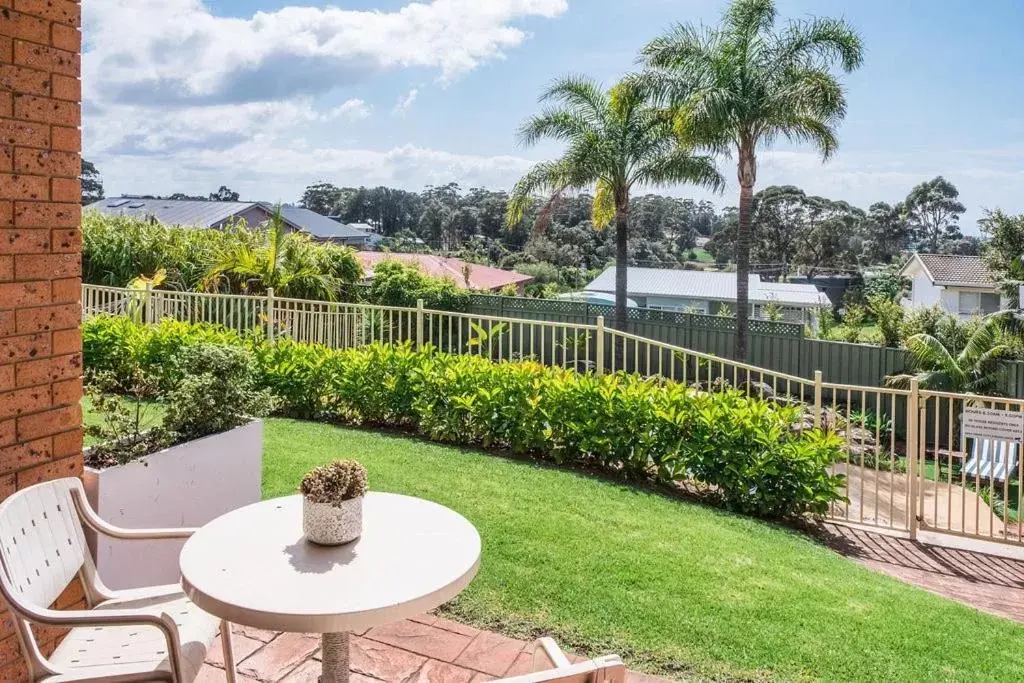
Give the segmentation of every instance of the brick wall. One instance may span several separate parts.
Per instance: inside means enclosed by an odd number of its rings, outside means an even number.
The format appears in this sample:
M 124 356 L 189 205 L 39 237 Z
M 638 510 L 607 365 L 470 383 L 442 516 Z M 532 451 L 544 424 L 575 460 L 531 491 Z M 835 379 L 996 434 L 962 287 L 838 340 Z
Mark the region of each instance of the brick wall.
M 18 488 L 52 478 L 82 473 L 81 392 L 80 277 L 80 50 L 80 3 L 76 0 L 0 0 L 0 500 Z M 28 679 L 6 609 L 0 615 L 0 682 Z M 81 588 L 73 585 L 57 603 L 61 609 L 82 604 Z M 48 649 L 60 635 L 53 630 L 39 633 Z

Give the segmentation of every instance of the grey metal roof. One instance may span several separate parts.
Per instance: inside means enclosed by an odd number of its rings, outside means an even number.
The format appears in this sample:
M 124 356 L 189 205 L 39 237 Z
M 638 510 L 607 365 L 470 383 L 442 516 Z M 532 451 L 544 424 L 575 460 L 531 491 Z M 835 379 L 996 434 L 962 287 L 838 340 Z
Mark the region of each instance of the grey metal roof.
M 84 208 L 91 210 L 96 210 L 107 215 L 124 215 L 150 219 L 169 225 L 212 227 L 218 226 L 228 219 L 252 209 L 257 204 L 250 202 L 230 202 L 156 199 L 141 199 L 130 197 L 114 197 L 95 202 Z
M 320 239 L 366 239 L 369 234 L 352 226 L 344 224 L 305 208 L 290 206 L 282 206 L 281 210 L 283 219 L 295 228 L 308 233 Z
M 627 291 L 629 296 L 678 297 L 704 300 L 735 301 L 737 296 L 737 275 L 733 273 L 629 267 L 627 271 Z M 761 282 L 759 275 L 749 275 L 749 296 L 751 301 L 762 303 L 772 301 L 779 304 L 805 307 L 827 305 L 827 297 L 812 285 Z M 615 293 L 615 270 L 612 266 L 585 287 L 587 291 Z

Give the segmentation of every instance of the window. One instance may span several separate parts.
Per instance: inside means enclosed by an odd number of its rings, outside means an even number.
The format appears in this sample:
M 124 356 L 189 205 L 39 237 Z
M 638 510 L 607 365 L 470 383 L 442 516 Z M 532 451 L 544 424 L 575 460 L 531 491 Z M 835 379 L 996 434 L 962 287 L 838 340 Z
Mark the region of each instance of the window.
M 980 293 L 974 292 L 960 291 L 959 297 L 958 313 L 963 316 L 968 316 L 980 313 L 981 306 Z
M 981 295 L 981 310 L 983 314 L 989 314 L 999 311 L 1001 307 L 1001 299 L 999 294 L 985 293 Z

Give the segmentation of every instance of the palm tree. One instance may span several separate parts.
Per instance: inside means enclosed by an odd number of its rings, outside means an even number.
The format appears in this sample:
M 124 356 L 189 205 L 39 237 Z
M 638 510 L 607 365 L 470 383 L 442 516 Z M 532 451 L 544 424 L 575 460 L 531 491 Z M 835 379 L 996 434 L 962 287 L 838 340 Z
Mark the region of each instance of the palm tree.
M 846 101 L 843 87 L 830 70 L 837 60 L 847 73 L 862 63 L 863 47 L 860 36 L 842 20 L 819 18 L 790 23 L 783 30 L 775 31 L 776 11 L 774 0 L 734 0 L 717 28 L 680 24 L 645 47 L 641 56 L 648 70 L 636 80 L 676 113 L 675 130 L 682 143 L 727 155 L 736 152 L 740 190 L 739 223 L 736 244 L 737 279 L 737 324 L 735 356 L 740 360 L 747 359 L 747 322 L 749 314 L 749 266 L 752 203 L 757 176 L 757 151 L 783 137 L 792 142 L 810 142 L 826 161 L 837 149 L 836 126 L 845 115 Z
M 912 379 L 918 379 L 921 388 L 958 393 L 978 393 L 991 395 L 998 383 L 1000 362 L 1013 351 L 1008 329 L 1017 325 L 1014 311 L 1001 311 L 985 317 L 969 338 L 963 350 L 957 354 L 932 335 L 925 333 L 916 334 L 905 341 L 910 356 L 911 372 L 886 377 L 885 382 L 888 387 L 903 389 L 909 388 Z
M 348 280 L 331 272 L 318 250 L 322 249 L 303 234 L 289 232 L 279 206 L 262 229 L 255 233 L 252 240 L 231 240 L 204 275 L 203 288 L 209 291 L 227 290 L 245 293 L 261 293 L 273 288 L 278 295 L 334 300 L 343 281 Z
M 549 106 L 522 126 L 519 133 L 520 143 L 529 146 L 544 138 L 566 142 L 567 148 L 560 158 L 538 164 L 516 184 L 508 204 L 506 223 L 511 228 L 520 223 L 536 192 L 550 196 L 544 211 L 564 192 L 594 189 L 593 222 L 596 229 L 605 229 L 614 219 L 616 231 L 615 327 L 626 330 L 627 310 L 626 304 L 628 255 L 627 246 L 631 190 L 636 186 L 653 187 L 689 183 L 718 190 L 725 184 L 710 157 L 692 155 L 689 149 L 679 145 L 672 134 L 672 120 L 662 109 L 651 106 L 637 84 L 625 81 L 606 91 L 596 82 L 586 77 L 575 76 L 556 81 L 539 99 Z

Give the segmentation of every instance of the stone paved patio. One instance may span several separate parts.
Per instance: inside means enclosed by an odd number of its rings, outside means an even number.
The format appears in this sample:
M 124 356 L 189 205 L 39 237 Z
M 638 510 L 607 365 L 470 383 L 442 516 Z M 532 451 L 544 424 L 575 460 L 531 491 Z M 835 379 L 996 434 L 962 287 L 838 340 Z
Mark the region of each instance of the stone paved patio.
M 532 670 L 532 644 L 429 615 L 374 628 L 352 636 L 350 658 L 353 683 L 370 683 L 378 681 L 410 683 L 474 683 L 522 674 Z M 318 635 L 284 634 L 237 626 L 233 630 L 239 682 L 248 683 L 316 683 L 320 671 Z M 221 648 L 217 641 L 195 683 L 224 683 L 225 677 Z M 663 679 L 631 672 L 628 680 L 632 683 L 668 683 Z M 580 660 L 570 655 L 572 661 Z

